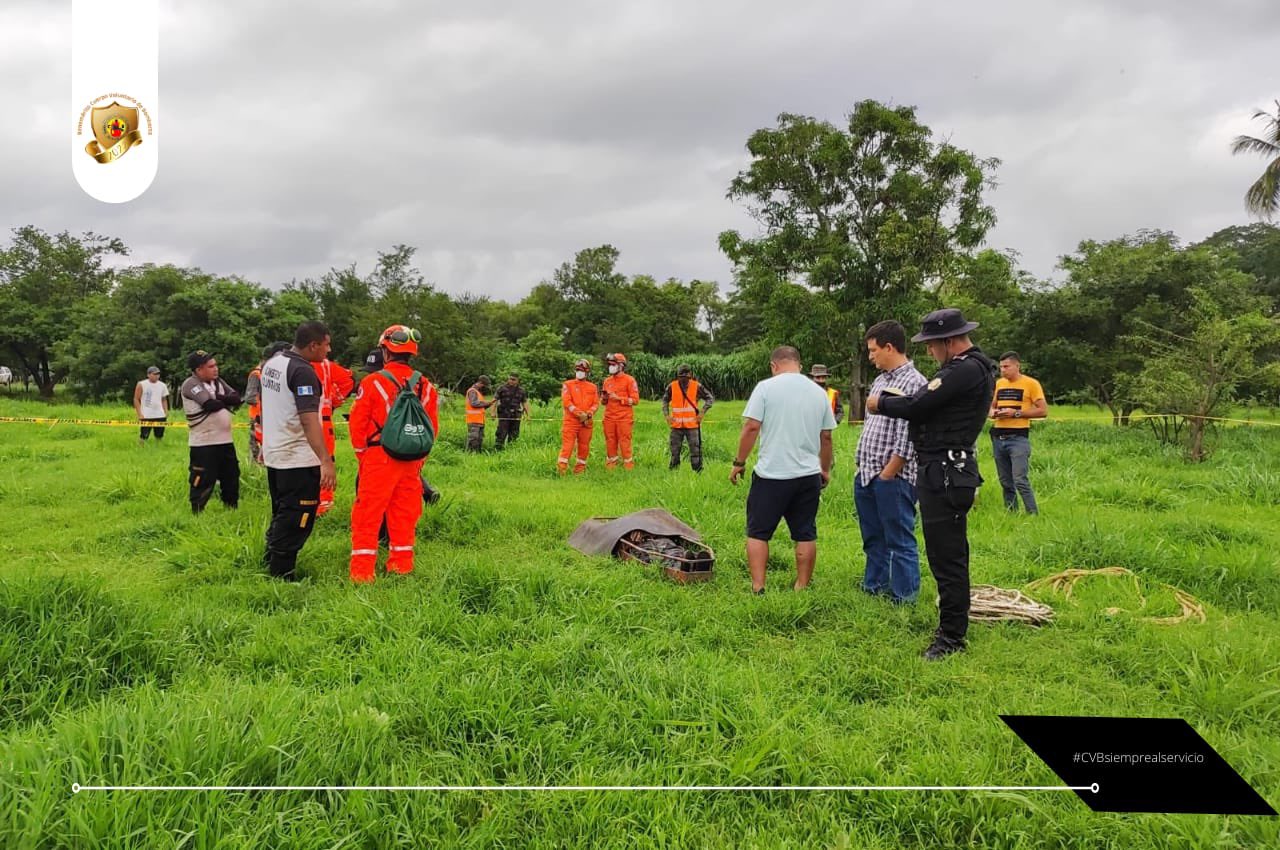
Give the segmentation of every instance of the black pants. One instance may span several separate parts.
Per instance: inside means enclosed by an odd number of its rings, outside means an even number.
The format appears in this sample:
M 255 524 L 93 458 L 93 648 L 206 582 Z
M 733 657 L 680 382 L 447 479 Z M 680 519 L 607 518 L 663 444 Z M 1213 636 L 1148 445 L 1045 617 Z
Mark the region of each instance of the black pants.
M 215 484 L 220 484 L 220 498 L 225 505 L 233 508 L 238 506 L 240 479 L 240 471 L 234 443 L 189 447 L 190 454 L 189 469 L 189 498 L 194 514 L 203 511 L 211 498 Z
M 500 418 L 498 422 L 496 433 L 496 448 L 502 449 L 505 443 L 513 441 L 519 437 L 521 421 L 517 413 L 513 418 Z
M 939 624 L 943 637 L 952 641 L 963 641 L 967 632 L 970 604 L 969 545 L 967 538 L 967 515 L 973 504 L 977 487 L 982 480 L 977 471 L 976 459 L 970 457 L 958 462 L 929 461 L 920 463 L 917 490 L 928 564 L 937 584 L 939 595 Z
M 296 556 L 312 533 L 320 496 L 320 466 L 289 469 L 266 468 L 273 515 L 267 531 L 267 561 L 270 573 L 274 576 L 291 580 L 295 578 Z
M 466 450 L 473 452 L 479 452 L 483 449 L 484 429 L 484 424 L 467 424 L 467 435 Z
M 140 426 L 140 439 L 146 441 L 153 431 L 157 441 L 164 438 L 165 429 L 164 424 L 167 420 L 164 418 L 148 418 L 140 421 L 151 423 L 161 423 L 153 426 L 147 425 Z
M 689 446 L 690 463 L 693 470 L 700 472 L 703 466 L 701 438 L 700 428 L 672 428 L 670 432 L 669 444 L 670 458 L 669 468 L 674 469 L 680 465 L 683 442 L 687 439 Z

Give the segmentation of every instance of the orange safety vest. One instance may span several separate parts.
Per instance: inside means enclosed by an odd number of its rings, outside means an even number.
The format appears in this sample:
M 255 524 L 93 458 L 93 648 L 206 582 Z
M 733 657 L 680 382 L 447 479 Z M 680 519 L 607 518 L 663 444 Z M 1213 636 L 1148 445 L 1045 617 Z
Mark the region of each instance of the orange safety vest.
M 466 395 L 466 403 L 465 420 L 467 425 L 484 425 L 486 420 L 487 408 L 473 406 L 471 402 L 471 394 L 473 390 L 480 402 L 484 402 L 488 400 L 475 384 L 468 391 Z
M 826 392 L 833 414 L 833 416 L 836 411 L 837 400 L 839 396 L 839 391 L 833 388 L 827 388 Z
M 697 416 L 699 412 L 697 401 L 699 385 L 695 379 L 690 378 L 686 391 L 682 389 L 678 379 L 671 382 L 670 388 L 671 394 L 670 411 L 673 422 L 672 427 L 692 429 L 698 427 Z
M 261 393 L 259 390 L 259 401 L 248 406 L 248 413 L 251 421 L 259 419 L 262 412 L 261 397 Z M 261 375 L 261 369 L 258 367 L 254 367 L 247 376 L 250 378 L 257 376 L 260 381 Z

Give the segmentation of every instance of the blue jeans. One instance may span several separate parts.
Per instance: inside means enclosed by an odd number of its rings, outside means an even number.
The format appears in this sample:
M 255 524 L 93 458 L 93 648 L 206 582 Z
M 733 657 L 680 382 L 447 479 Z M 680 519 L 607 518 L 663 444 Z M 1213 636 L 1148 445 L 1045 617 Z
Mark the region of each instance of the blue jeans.
M 916 487 L 901 477 L 886 481 L 876 476 L 864 488 L 855 473 L 854 499 L 861 531 L 866 562 L 862 589 L 873 594 L 891 594 L 895 602 L 907 603 L 914 602 L 919 593 L 920 583 L 919 555 L 915 533 Z
M 1038 513 L 1037 503 L 1028 478 L 1029 461 L 1031 450 L 1029 437 L 1025 435 L 992 435 L 993 455 L 1003 493 L 1006 508 L 1011 511 L 1017 511 L 1019 494 L 1028 515 Z

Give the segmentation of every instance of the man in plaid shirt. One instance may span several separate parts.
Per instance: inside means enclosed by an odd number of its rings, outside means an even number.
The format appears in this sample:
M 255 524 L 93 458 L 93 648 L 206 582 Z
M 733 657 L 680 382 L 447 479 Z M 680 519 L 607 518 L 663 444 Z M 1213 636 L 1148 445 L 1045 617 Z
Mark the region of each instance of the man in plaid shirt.
M 895 603 L 912 603 L 917 598 L 920 584 L 919 554 L 915 534 L 917 460 L 914 448 L 908 437 L 908 421 L 868 413 L 857 446 L 854 498 L 865 554 L 865 570 L 862 589 L 870 594 L 890 596 Z M 872 326 L 865 335 L 869 359 L 880 371 L 870 390 L 871 395 L 886 393 L 910 396 L 926 384 L 926 380 L 905 355 L 906 331 L 897 321 L 883 321 Z

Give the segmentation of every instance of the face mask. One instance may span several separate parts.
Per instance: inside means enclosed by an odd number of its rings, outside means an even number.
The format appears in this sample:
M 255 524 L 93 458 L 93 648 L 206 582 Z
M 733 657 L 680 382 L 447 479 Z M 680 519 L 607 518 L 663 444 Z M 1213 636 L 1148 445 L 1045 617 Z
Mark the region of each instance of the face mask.
M 583 380 L 587 377 L 587 373 L 583 371 L 579 370 L 574 373 L 577 380 Z
M 615 365 L 616 366 L 610 366 L 608 370 L 610 374 L 615 374 L 619 371 L 619 367 Z

